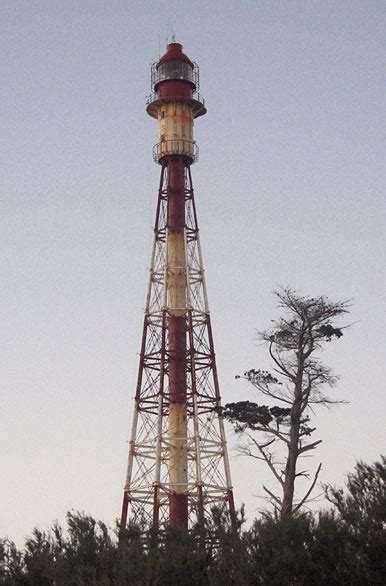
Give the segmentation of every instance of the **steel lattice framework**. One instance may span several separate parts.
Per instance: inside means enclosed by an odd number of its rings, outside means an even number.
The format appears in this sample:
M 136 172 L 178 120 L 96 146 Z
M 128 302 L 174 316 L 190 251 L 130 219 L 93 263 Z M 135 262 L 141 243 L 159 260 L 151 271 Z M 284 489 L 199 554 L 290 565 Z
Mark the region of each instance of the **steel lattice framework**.
M 129 452 L 127 475 L 124 491 L 123 518 L 126 519 L 129 504 L 133 518 L 144 519 L 155 527 L 169 523 L 169 512 L 168 425 L 169 396 L 168 391 L 168 345 L 166 280 L 167 276 L 167 227 L 166 223 L 167 191 L 167 162 L 162 167 L 154 234 L 154 239 L 144 319 L 143 332 Z M 230 512 L 234 512 L 232 489 L 221 405 L 211 323 L 208 304 L 191 173 L 189 166 L 185 170 L 185 194 L 186 218 L 185 241 L 187 263 L 185 268 L 188 294 L 185 318 L 188 338 L 187 363 L 187 398 L 188 434 L 185 439 L 188 458 L 189 512 L 191 523 L 206 517 L 213 506 L 229 508 Z
M 120 525 L 125 526 L 128 518 L 145 521 L 147 525 L 161 529 L 176 520 L 187 527 L 196 523 L 203 524 L 214 506 L 227 510 L 234 517 L 234 503 L 222 413 L 210 315 L 209 311 L 191 172 L 191 165 L 195 159 L 190 146 L 169 146 L 166 139 L 159 147 L 161 171 L 150 268 L 131 433 L 126 480 Z M 172 304 L 171 295 L 173 278 L 178 285 L 180 307 Z M 173 254 L 183 259 L 184 266 L 171 265 Z M 183 413 L 183 425 L 175 429 L 174 424 Z M 172 475 L 174 453 L 179 473 Z M 177 404 L 180 415 L 170 415 Z M 178 389 L 178 383 L 183 389 L 182 394 Z

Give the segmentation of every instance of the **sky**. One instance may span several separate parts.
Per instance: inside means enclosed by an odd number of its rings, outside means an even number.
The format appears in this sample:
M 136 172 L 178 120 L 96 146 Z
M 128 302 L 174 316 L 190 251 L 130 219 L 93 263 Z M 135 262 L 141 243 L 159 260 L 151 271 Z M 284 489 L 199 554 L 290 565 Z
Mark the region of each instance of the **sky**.
M 150 93 L 150 63 L 162 54 L 173 31 L 187 54 L 200 65 L 201 89 L 209 113 L 194 124 L 201 160 L 192 168 L 223 401 L 259 400 L 252 387 L 234 377 L 250 368 L 270 368 L 266 349 L 257 342 L 256 330 L 267 328 L 278 314 L 273 291 L 287 285 L 303 295 L 325 295 L 334 300 L 353 299 L 345 337 L 327 346 L 322 359 L 342 377 L 332 395 L 349 403 L 314 413 L 315 439 L 324 439 L 307 464 L 312 470 L 322 461 L 321 481 L 342 484 L 358 459 L 373 463 L 384 450 L 386 398 L 385 336 L 386 328 L 385 78 L 384 73 L 386 6 L 382 0 L 203 1 L 1 0 L 0 51 L 2 55 L 0 181 L 0 316 L 1 468 L 0 533 L 21 543 L 35 525 L 46 529 L 55 518 L 62 522 L 68 509 L 82 510 L 112 525 L 120 510 L 152 233 L 160 168 L 152 160 L 152 146 L 156 141 L 156 124 L 145 112 L 145 96 Z M 229 452 L 237 507 L 244 501 L 249 519 L 262 507 L 262 484 L 271 482 L 263 465 L 237 457 L 237 439 L 228 425 Z

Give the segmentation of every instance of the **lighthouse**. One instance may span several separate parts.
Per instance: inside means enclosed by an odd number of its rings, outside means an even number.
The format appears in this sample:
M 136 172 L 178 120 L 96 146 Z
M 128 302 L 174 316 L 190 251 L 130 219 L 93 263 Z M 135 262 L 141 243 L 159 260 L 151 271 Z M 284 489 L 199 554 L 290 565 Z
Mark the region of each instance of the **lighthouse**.
M 228 511 L 234 517 L 234 504 L 212 330 L 204 272 L 191 170 L 192 165 L 198 160 L 198 147 L 194 138 L 194 121 L 206 113 L 205 103 L 199 93 L 199 69 L 184 52 L 181 44 L 172 41 L 167 47 L 166 53 L 151 68 L 151 92 L 146 105 L 147 113 L 157 121 L 157 142 L 153 148 L 153 160 L 160 165 L 160 174 L 151 260 L 130 439 L 127 470 L 120 526 L 125 526 L 128 519 L 145 519 L 150 527 L 159 529 L 168 525 L 187 529 L 198 522 L 202 527 L 213 505 Z

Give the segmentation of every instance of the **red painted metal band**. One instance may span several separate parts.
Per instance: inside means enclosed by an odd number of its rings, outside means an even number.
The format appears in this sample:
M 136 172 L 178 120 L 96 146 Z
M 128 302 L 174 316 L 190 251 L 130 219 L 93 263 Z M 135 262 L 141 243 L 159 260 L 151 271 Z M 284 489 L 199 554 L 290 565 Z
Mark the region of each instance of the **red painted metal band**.
M 138 403 L 141 397 L 140 397 L 142 381 L 144 363 L 145 351 L 146 347 L 147 329 L 147 324 L 148 318 L 145 314 L 144 321 L 142 337 L 140 355 L 140 359 L 138 375 L 137 382 L 135 400 Z
M 187 168 L 188 182 L 188 188 L 189 190 L 192 203 L 194 226 L 193 225 L 194 230 L 198 232 L 199 228 L 198 227 L 198 223 L 196 207 L 195 202 L 193 184 L 191 171 L 190 166 Z
M 128 505 L 129 501 L 128 496 L 128 494 L 125 490 L 123 497 L 122 509 L 121 514 L 121 519 L 120 524 L 122 529 L 126 527 L 127 521 Z
M 158 237 L 159 226 L 160 216 L 161 203 L 163 198 L 164 180 L 167 167 L 167 163 L 165 161 L 162 165 L 158 194 L 157 206 L 156 213 L 156 217 L 155 222 L 154 231 L 157 237 Z
M 153 513 L 152 524 L 154 529 L 158 529 L 159 519 L 159 510 L 158 495 L 159 487 L 160 486 L 156 485 L 153 488 L 154 491 L 153 496 Z
M 183 493 L 179 494 L 171 494 L 169 498 L 170 514 L 170 523 L 171 527 L 178 527 L 186 529 L 188 528 L 188 495 Z
M 221 400 L 220 394 L 217 369 L 215 356 L 214 347 L 213 337 L 211 324 L 210 315 L 207 315 L 207 323 L 209 343 L 211 356 L 214 384 L 215 392 L 217 401 Z
M 236 521 L 237 521 L 236 517 L 236 513 L 234 501 L 233 490 L 228 490 L 227 493 L 227 497 L 229 506 L 229 510 L 231 522 L 233 529 L 236 529 Z
M 172 80 L 167 80 L 157 84 L 155 87 L 156 93 L 157 91 L 158 98 L 177 97 L 191 99 L 193 95 L 193 86 L 190 82 L 186 81 Z
M 183 231 L 185 226 L 185 167 L 183 158 L 173 158 L 168 161 L 168 179 L 167 196 L 168 200 L 167 211 L 167 226 L 170 231 Z
M 169 316 L 168 322 L 169 332 L 169 397 L 171 402 L 182 404 L 186 402 L 187 381 L 186 372 L 187 367 L 186 350 L 186 320 L 184 316 Z
M 182 46 L 180 43 L 172 42 L 167 45 L 167 50 L 165 54 L 161 57 L 157 64 L 157 68 L 163 63 L 170 61 L 175 61 L 175 60 L 187 63 L 193 67 L 193 63 L 192 62 L 187 55 L 182 52 Z

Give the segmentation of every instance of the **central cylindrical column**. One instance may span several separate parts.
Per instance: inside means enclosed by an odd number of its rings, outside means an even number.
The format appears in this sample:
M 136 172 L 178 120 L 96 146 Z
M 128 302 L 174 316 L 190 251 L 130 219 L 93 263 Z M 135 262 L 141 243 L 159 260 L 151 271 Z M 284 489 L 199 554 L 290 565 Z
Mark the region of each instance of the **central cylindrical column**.
M 168 346 L 169 356 L 169 459 L 170 501 L 170 526 L 188 527 L 188 509 L 187 432 L 187 410 L 186 406 L 187 382 L 187 363 L 186 359 L 187 345 L 186 313 L 187 291 L 185 237 L 185 166 L 183 157 L 172 157 L 168 160 L 167 217 L 167 284 L 168 324 L 169 342 Z

